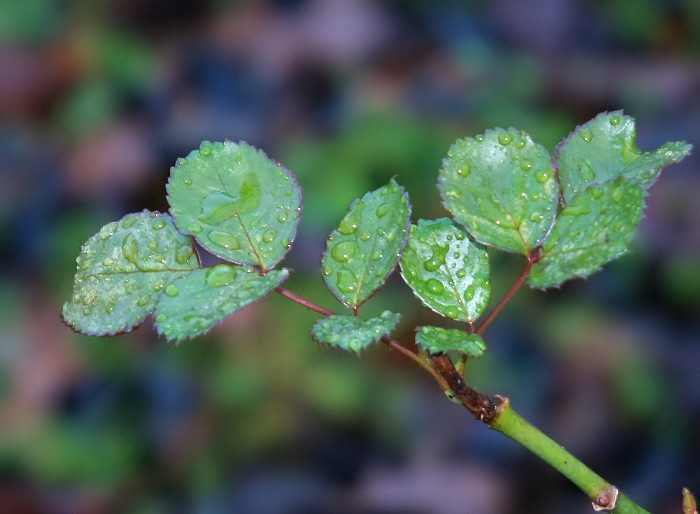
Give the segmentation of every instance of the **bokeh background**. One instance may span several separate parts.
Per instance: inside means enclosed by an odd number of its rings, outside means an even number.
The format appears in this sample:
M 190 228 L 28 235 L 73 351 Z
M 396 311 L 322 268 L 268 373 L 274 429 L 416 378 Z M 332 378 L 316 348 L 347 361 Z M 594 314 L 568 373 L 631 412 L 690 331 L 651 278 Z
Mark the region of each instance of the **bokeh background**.
M 176 347 L 158 339 L 149 322 L 129 335 L 100 339 L 74 335 L 59 319 L 60 306 L 69 295 L 79 246 L 104 223 L 144 208 L 165 210 L 164 187 L 170 165 L 205 140 L 244 140 L 261 147 L 296 173 L 306 194 L 302 227 L 286 264 L 296 270 L 286 286 L 329 308 L 338 309 L 317 271 L 324 240 L 354 198 L 396 176 L 412 197 L 415 218 L 445 216 L 434 185 L 441 160 L 453 139 L 499 125 L 523 128 L 550 149 L 573 128 L 601 111 L 622 108 L 638 120 L 638 145 L 647 151 L 669 140 L 700 141 L 700 3 L 696 0 L 430 2 L 426 1 L 292 0 L 241 2 L 218 0 L 6 0 L 0 8 L 0 513 L 469 513 L 474 514 L 591 512 L 585 497 L 553 470 L 501 435 L 488 430 L 451 402 L 411 363 L 379 346 L 358 357 L 312 344 L 307 333 L 316 316 L 274 294 L 237 314 L 206 336 Z M 577 280 L 546 294 L 523 290 L 488 332 L 489 353 L 469 368 L 469 378 L 485 392 L 506 394 L 524 415 L 653 512 L 679 513 L 681 486 L 700 489 L 700 160 L 695 155 L 666 171 L 654 187 L 633 251 L 587 281 Z M 367 315 L 389 308 L 404 315 L 396 338 L 409 341 L 413 325 L 438 322 L 395 276 L 363 310 Z M 498 298 L 521 269 L 520 258 L 492 254 L 494 297 Z

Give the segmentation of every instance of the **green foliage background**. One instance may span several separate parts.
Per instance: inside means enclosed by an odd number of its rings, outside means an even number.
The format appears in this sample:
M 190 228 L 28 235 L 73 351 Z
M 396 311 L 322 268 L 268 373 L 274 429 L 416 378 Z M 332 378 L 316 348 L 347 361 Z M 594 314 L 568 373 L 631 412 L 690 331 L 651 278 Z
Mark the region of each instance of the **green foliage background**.
M 359 358 L 312 343 L 308 333 L 317 316 L 275 295 L 247 308 L 203 338 L 175 347 L 158 338 L 150 323 L 127 336 L 100 339 L 77 336 L 59 322 L 60 304 L 69 296 L 78 248 L 101 225 L 131 211 L 166 209 L 163 190 L 170 165 L 204 140 L 248 140 L 295 172 L 306 195 L 299 235 L 285 265 L 295 270 L 287 286 L 325 306 L 338 308 L 318 272 L 324 241 L 354 199 L 395 177 L 411 196 L 414 219 L 446 216 L 435 185 L 442 159 L 453 141 L 494 126 L 523 128 L 549 150 L 574 127 L 602 111 L 623 108 L 638 121 L 637 144 L 646 151 L 668 140 L 698 141 L 700 135 L 697 64 L 700 53 L 700 11 L 695 1 L 574 4 L 554 1 L 527 8 L 517 3 L 358 3 L 351 13 L 322 2 L 280 2 L 251 7 L 225 2 L 182 2 L 163 8 L 159 2 L 5 2 L 0 9 L 0 48 L 6 69 L 0 94 L 0 157 L 3 163 L 0 229 L 3 263 L 0 285 L 0 506 L 19 509 L 106 512 L 268 512 L 331 511 L 340 503 L 354 511 L 421 509 L 452 513 L 468 504 L 479 512 L 562 512 L 586 508 L 576 491 L 525 452 L 473 423 L 466 412 L 443 400 L 426 375 L 382 348 L 368 350 Z M 675 512 L 682 484 L 698 491 L 700 323 L 700 214 L 695 204 L 700 190 L 697 156 L 666 172 L 651 190 L 648 209 L 632 253 L 588 280 L 575 281 L 545 295 L 523 290 L 488 332 L 489 351 L 470 371 L 470 379 L 484 391 L 505 393 L 535 423 L 653 512 Z M 362 308 L 367 317 L 388 310 L 402 314 L 396 337 L 411 340 L 414 326 L 438 323 L 394 274 L 385 288 Z M 519 257 L 492 254 L 492 298 L 498 298 L 520 270 Z

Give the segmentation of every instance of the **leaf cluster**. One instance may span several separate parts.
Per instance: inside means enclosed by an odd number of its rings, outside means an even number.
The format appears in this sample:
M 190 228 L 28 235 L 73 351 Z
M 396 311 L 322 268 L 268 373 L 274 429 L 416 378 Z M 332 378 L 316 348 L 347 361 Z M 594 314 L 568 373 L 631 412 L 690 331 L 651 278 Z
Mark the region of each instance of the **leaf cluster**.
M 454 352 L 464 359 L 480 357 L 486 348 L 475 323 L 485 310 L 490 298 L 488 247 L 524 255 L 529 266 L 528 285 L 537 288 L 557 287 L 569 279 L 588 276 L 625 252 L 643 212 L 645 195 L 664 167 L 688 156 L 691 146 L 682 142 L 667 143 L 651 153 L 636 148 L 634 120 L 620 111 L 601 114 L 577 128 L 559 143 L 552 155 L 522 130 L 497 128 L 476 136 L 459 139 L 451 146 L 439 172 L 438 189 L 450 217 L 412 222 L 408 193 L 394 180 L 354 201 L 338 225 L 328 236 L 321 261 L 321 274 L 328 289 L 350 313 L 328 315 L 315 323 L 310 333 L 316 342 L 356 352 L 392 334 L 400 315 L 387 311 L 369 320 L 358 317 L 358 309 L 379 290 L 398 265 L 405 282 L 423 304 L 444 317 L 464 323 L 464 330 L 425 326 L 417 328 L 416 345 L 427 355 Z M 69 326 L 84 334 L 107 335 L 130 331 L 152 314 L 158 331 L 170 340 L 179 341 L 202 334 L 232 314 L 276 289 L 288 278 L 290 270 L 278 267 L 294 241 L 301 213 L 302 192 L 293 173 L 246 143 L 204 141 L 197 149 L 172 166 L 167 188 L 170 214 L 143 211 L 104 226 L 84 244 L 78 257 L 73 294 L 63 307 L 62 317 Z M 198 250 L 205 249 L 223 262 L 203 269 Z

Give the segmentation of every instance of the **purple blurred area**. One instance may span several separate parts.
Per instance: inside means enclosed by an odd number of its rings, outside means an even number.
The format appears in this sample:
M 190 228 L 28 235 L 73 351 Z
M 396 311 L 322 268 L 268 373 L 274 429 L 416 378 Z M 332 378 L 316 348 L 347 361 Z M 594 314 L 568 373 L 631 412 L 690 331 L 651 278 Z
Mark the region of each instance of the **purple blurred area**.
M 305 195 L 300 233 L 285 264 L 296 270 L 287 287 L 329 308 L 338 309 L 317 271 L 325 239 L 353 199 L 395 177 L 411 194 L 415 219 L 445 216 L 435 185 L 441 161 L 453 139 L 499 125 L 523 128 L 550 149 L 574 127 L 602 111 L 622 108 L 637 120 L 639 147 L 650 151 L 668 140 L 700 142 L 700 4 L 696 0 L 592 2 L 565 0 L 458 2 L 339 0 L 288 0 L 241 2 L 221 0 L 11 0 L 0 4 L 0 467 L 0 513 L 460 513 L 481 514 L 591 512 L 588 500 L 562 477 L 525 450 L 477 422 L 451 402 L 413 364 L 379 346 L 359 357 L 315 346 L 307 333 L 316 316 L 274 295 L 243 310 L 205 336 L 176 347 L 158 339 L 149 322 L 132 334 L 102 339 L 74 335 L 58 318 L 62 302 L 69 297 L 79 246 L 103 224 L 140 209 L 167 210 L 163 188 L 172 164 L 204 140 L 247 140 L 296 172 Z M 586 281 L 576 280 L 551 293 L 523 290 L 487 332 L 488 356 L 469 365 L 468 378 L 484 392 L 505 394 L 522 414 L 638 502 L 656 513 L 680 513 L 681 487 L 700 491 L 700 163 L 696 154 L 666 171 L 652 189 L 634 250 Z M 362 310 L 367 316 L 387 308 L 403 314 L 397 339 L 409 342 L 415 325 L 440 322 L 393 276 L 383 291 Z M 504 293 L 523 265 L 517 257 L 492 253 L 493 296 Z

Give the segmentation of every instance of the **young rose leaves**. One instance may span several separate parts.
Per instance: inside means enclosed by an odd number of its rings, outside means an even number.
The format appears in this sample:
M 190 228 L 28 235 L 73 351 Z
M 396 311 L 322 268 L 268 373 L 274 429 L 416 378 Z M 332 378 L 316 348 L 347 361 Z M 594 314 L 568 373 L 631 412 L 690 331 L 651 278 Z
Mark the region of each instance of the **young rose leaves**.
M 628 184 L 620 178 L 589 189 L 573 197 L 570 204 L 560 213 L 550 236 L 542 247 L 542 258 L 532 267 L 528 280 L 530 287 L 545 288 L 557 286 L 571 278 L 587 276 L 599 270 L 602 265 L 627 252 L 627 245 L 634 234 L 643 209 L 643 192 L 641 188 Z
M 347 213 L 338 226 L 329 236 L 321 262 L 323 279 L 331 292 L 346 306 L 356 308 L 371 296 L 385 281 L 395 267 L 406 244 L 410 222 L 411 207 L 404 189 L 392 179 L 389 184 L 367 194 L 352 203 Z
M 468 322 L 473 321 L 482 313 L 488 303 L 490 292 L 488 255 L 483 248 L 469 239 L 466 232 L 446 218 L 434 220 L 419 220 L 417 225 L 412 225 L 408 244 L 400 263 L 402 276 L 414 293 L 425 305 L 442 315 L 450 318 Z
M 399 320 L 400 315 L 389 311 L 384 311 L 380 316 L 367 319 L 362 319 L 355 316 L 343 315 L 333 315 L 317 320 L 311 330 L 311 336 L 316 342 L 358 353 L 370 345 L 380 340 L 382 336 L 388 335 L 392 332 Z
M 564 202 L 568 204 L 575 196 L 589 187 L 599 185 L 619 177 L 624 177 L 628 183 L 647 188 L 654 182 L 663 168 L 682 159 L 690 153 L 691 146 L 683 142 L 670 142 L 652 152 L 641 152 L 635 145 L 635 120 L 619 111 L 602 113 L 586 123 L 578 127 L 558 145 L 555 154 Z
M 474 333 L 470 334 L 461 330 L 444 328 L 431 326 L 422 326 L 418 328 L 415 339 L 418 346 L 426 351 L 430 354 L 444 353 L 450 351 L 457 351 L 471 358 L 477 358 L 482 356 L 486 350 L 486 346 L 480 335 Z
M 530 286 L 541 288 L 558 286 L 570 278 L 587 276 L 600 269 L 602 265 L 626 252 L 642 214 L 646 190 L 654 181 L 664 167 L 680 160 L 690 153 L 691 146 L 682 142 L 669 142 L 653 152 L 641 153 L 634 144 L 635 128 L 634 119 L 617 112 L 603 113 L 579 127 L 560 143 L 555 153 L 562 193 L 563 206 L 549 235 L 542 247 L 542 257 L 532 268 L 528 281 Z
M 301 191 L 293 174 L 258 150 L 244 143 L 212 143 L 205 140 L 197 150 L 178 160 L 171 172 L 167 187 L 171 212 L 178 227 L 187 234 L 192 234 L 202 246 L 214 254 L 231 262 L 258 266 L 264 270 L 270 269 L 280 261 L 287 252 L 296 233 L 301 207 Z
M 484 244 L 507 251 L 529 255 L 531 251 L 542 243 L 547 234 L 556 213 L 559 191 L 549 154 L 542 146 L 534 142 L 527 133 L 511 128 L 507 130 L 497 128 L 472 138 L 459 139 L 451 147 L 440 171 L 438 186 L 444 205 L 457 222 L 465 226 L 474 239 Z
M 235 266 L 224 264 L 219 264 L 209 268 L 197 269 L 174 281 L 166 287 L 156 306 L 155 317 L 157 330 L 169 340 L 181 340 L 202 334 L 232 314 L 264 296 L 287 279 L 289 275 L 288 269 L 272 270 L 265 275 L 260 275 L 255 268 L 248 266 Z
M 112 335 L 133 329 L 152 311 L 161 292 L 174 280 L 199 267 L 198 259 L 192 240 L 177 231 L 169 215 L 145 211 L 141 213 L 127 215 L 120 220 L 104 226 L 83 245 L 77 261 L 78 265 L 71 299 L 64 304 L 62 314 L 64 321 L 76 331 L 89 335 Z

